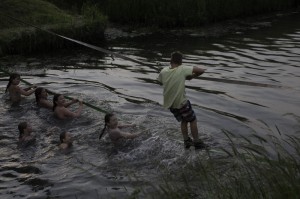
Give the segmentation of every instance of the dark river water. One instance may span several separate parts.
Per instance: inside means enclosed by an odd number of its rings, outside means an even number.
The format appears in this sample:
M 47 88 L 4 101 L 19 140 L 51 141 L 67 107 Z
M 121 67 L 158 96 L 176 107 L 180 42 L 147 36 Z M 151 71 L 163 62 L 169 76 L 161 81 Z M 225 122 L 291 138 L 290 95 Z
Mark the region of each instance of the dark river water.
M 0 61 L 1 67 L 6 70 L 19 72 L 22 78 L 31 83 L 71 97 L 81 98 L 87 103 L 106 111 L 114 111 L 122 123 L 134 123 L 138 126 L 129 131 L 143 131 L 143 135 L 134 140 L 126 142 L 116 149 L 107 138 L 99 141 L 98 137 L 104 123 L 104 113 L 85 105 L 80 118 L 64 121 L 54 118 L 51 111 L 37 108 L 33 95 L 25 98 L 20 105 L 11 105 L 4 93 L 8 80 L 5 74 L 1 73 L 0 89 L 1 93 L 0 106 L 0 165 L 0 198 L 126 198 L 140 189 L 151 192 L 154 186 L 162 182 L 162 178 L 168 171 L 179 172 L 205 155 L 205 151 L 184 150 L 180 127 L 170 112 L 162 107 L 162 88 L 156 81 L 157 76 L 162 67 L 168 66 L 171 52 L 179 50 L 184 54 L 184 66 L 199 66 L 206 69 L 205 77 L 262 83 L 283 86 L 277 88 L 241 85 L 195 79 L 186 82 L 186 93 L 192 104 L 197 117 L 200 136 L 212 149 L 216 149 L 215 156 L 219 155 L 217 148 L 229 148 L 229 141 L 224 133 L 231 134 L 234 142 L 238 143 L 245 137 L 256 142 L 258 136 L 269 141 L 275 137 L 282 141 L 288 136 L 300 136 L 300 13 L 292 13 L 246 21 L 232 22 L 203 28 L 166 31 L 151 33 L 146 31 L 136 32 L 126 32 L 112 28 L 108 29 L 106 45 L 102 47 L 147 64 L 143 65 L 108 55 L 86 48 L 68 49 L 40 55 L 2 57 Z M 17 147 L 18 133 L 17 124 L 23 120 L 31 123 L 37 138 L 35 144 L 25 147 Z M 58 150 L 59 134 L 65 130 L 73 135 L 74 143 L 72 150 L 64 153 Z M 140 198 L 147 198 L 143 191 L 139 193 Z M 76 109 L 78 105 L 72 105 L 72 110 Z M 20 87 L 27 87 L 23 82 Z M 54 132 L 48 136 L 47 131 Z

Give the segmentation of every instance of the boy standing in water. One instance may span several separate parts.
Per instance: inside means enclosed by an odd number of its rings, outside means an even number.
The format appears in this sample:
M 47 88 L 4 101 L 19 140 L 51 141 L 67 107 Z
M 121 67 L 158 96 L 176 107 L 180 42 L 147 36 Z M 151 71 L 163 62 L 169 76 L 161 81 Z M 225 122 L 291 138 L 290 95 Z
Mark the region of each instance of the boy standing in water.
M 190 102 L 187 98 L 185 92 L 185 80 L 190 80 L 204 73 L 206 71 L 198 67 L 192 67 L 182 66 L 182 54 L 179 52 L 172 52 L 171 57 L 170 66 L 163 69 L 158 76 L 158 80 L 163 86 L 164 103 L 163 104 L 164 107 L 169 109 L 174 115 L 178 122 L 181 122 L 181 131 L 183 136 L 185 148 L 190 148 L 193 144 L 195 147 L 195 149 L 201 149 L 207 146 L 199 139 L 198 134 L 197 121 L 196 116 L 193 110 Z M 188 136 L 188 123 L 190 123 L 190 128 L 193 140 Z

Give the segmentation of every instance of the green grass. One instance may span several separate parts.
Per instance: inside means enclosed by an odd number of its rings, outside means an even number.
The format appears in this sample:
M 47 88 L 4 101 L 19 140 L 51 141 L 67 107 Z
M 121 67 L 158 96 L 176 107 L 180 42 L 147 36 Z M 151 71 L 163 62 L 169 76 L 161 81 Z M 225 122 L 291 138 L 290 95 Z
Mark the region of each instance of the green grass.
M 228 139 L 229 147 L 217 149 L 224 152 L 215 154 L 213 151 L 199 155 L 198 159 L 192 163 L 188 163 L 186 167 L 178 171 L 170 171 L 167 169 L 162 169 L 162 173 L 166 173 L 159 186 L 155 185 L 156 192 L 152 193 L 153 198 L 177 199 L 188 198 L 208 198 L 212 199 L 225 198 L 239 199 L 242 198 L 267 198 L 278 199 L 285 198 L 289 199 L 300 198 L 300 138 L 297 136 L 289 136 L 275 133 L 264 137 L 255 135 L 248 137 L 237 137 L 229 132 L 225 131 L 224 132 Z
M 60 9 L 53 4 L 42 0 L 2 0 L 0 4 L 0 28 L 0 55 L 10 54 L 29 53 L 37 51 L 47 51 L 67 46 L 69 45 L 74 46 L 74 44 L 32 27 L 28 25 L 19 23 L 5 16 L 9 16 L 18 19 L 35 26 L 69 37 L 87 42 L 101 41 L 104 40 L 104 30 L 108 19 L 98 10 L 95 9 L 93 5 L 85 4 L 82 8 L 82 15 L 73 15 L 66 11 Z
M 55 6 L 47 2 L 40 0 L 2 0 L 0 4 L 0 8 L 1 14 L 11 16 L 15 18 L 20 19 L 24 21 L 29 22 L 34 25 L 48 24 L 69 23 L 73 22 L 73 17 Z M 1 29 L 11 28 L 16 27 L 25 26 L 15 22 L 11 20 L 6 20 L 8 19 L 3 16 L 0 17 L 4 20 L 0 20 L 0 25 Z

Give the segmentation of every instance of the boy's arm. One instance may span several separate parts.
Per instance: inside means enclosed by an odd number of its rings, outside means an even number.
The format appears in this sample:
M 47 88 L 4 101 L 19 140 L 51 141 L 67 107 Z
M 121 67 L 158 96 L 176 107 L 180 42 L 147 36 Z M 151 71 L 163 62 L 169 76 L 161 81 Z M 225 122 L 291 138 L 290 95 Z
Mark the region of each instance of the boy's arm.
M 33 89 L 27 90 L 27 91 L 19 87 L 17 87 L 17 92 L 18 92 L 23 95 L 28 96 L 35 92 L 35 89 Z
M 197 67 L 193 67 L 192 75 L 187 76 L 186 79 L 189 80 L 190 80 L 201 75 L 205 72 L 205 69 L 204 69 Z
M 117 126 L 120 128 L 133 127 L 137 126 L 135 125 L 137 124 L 121 124 Z
M 52 103 L 47 100 L 40 100 L 40 102 L 39 102 L 41 106 L 46 107 L 44 108 L 52 109 L 53 107 L 53 103 Z
M 75 117 L 79 117 L 82 111 L 83 105 L 82 101 L 79 101 L 79 107 L 77 111 L 75 112 L 73 112 L 64 107 L 64 109 L 62 109 L 63 113 L 64 116 L 69 117 L 73 117 L 71 118 Z
M 65 107 L 67 107 L 78 102 L 80 100 L 76 99 L 72 99 L 71 101 L 65 103 L 64 106 Z
M 120 132 L 121 136 L 126 139 L 132 139 L 137 137 L 142 133 L 138 132 L 140 133 L 134 133 Z
M 32 89 L 36 89 L 38 87 L 36 85 L 32 85 L 27 88 L 23 89 L 24 91 L 28 91 Z

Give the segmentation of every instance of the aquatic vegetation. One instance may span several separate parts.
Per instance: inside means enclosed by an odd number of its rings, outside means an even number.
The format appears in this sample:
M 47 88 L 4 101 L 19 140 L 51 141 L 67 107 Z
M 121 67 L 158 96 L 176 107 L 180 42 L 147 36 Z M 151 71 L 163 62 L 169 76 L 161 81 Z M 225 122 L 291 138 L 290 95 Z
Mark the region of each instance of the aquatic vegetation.
M 241 138 L 234 137 L 232 133 L 224 130 L 224 134 L 227 136 L 230 147 L 226 148 L 212 149 L 202 153 L 198 156 L 196 161 L 180 171 L 167 171 L 162 183 L 156 187 L 156 191 L 155 195 L 165 198 L 298 198 L 300 194 L 300 140 L 297 136 L 282 135 L 278 129 L 279 136 L 274 134 L 264 137 L 256 135 L 247 138 L 242 136 Z M 177 181 L 180 174 L 182 181 Z

